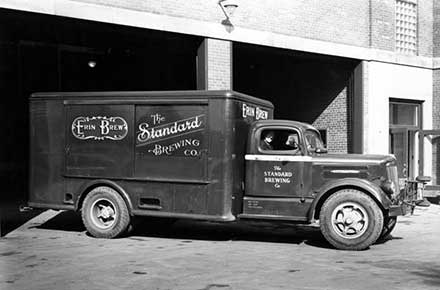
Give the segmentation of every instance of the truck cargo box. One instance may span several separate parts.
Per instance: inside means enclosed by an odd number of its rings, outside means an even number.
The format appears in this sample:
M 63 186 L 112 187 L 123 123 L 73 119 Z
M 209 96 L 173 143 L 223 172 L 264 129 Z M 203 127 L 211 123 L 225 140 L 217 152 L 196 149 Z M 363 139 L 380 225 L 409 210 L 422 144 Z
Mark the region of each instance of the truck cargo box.
M 119 191 L 128 205 L 131 215 L 170 216 L 232 221 L 242 208 L 246 142 L 250 124 L 256 120 L 273 118 L 273 105 L 269 102 L 231 91 L 173 91 L 169 92 L 104 92 L 82 93 L 36 93 L 30 97 L 30 153 L 31 157 L 29 205 L 33 207 L 77 210 L 81 208 L 84 197 L 91 189 L 103 185 L 109 185 Z

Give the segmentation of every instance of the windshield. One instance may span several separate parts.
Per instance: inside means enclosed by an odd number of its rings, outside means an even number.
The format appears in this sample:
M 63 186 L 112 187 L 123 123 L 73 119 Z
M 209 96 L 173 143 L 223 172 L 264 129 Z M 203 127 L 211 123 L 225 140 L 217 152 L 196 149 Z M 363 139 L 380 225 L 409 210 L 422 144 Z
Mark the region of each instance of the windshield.
M 305 136 L 307 149 L 309 152 L 310 153 L 315 153 L 316 151 L 316 149 L 325 149 L 325 147 L 322 141 L 318 132 L 313 130 L 308 130 L 305 132 Z

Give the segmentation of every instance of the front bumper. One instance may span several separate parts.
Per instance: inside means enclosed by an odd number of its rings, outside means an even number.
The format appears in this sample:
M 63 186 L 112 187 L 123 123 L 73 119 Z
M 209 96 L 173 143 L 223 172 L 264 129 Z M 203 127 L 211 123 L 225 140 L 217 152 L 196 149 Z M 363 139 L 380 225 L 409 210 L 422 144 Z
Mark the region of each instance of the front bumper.
M 420 195 L 423 190 L 423 183 L 415 181 L 411 181 L 407 180 L 404 187 L 400 192 L 400 193 L 396 199 L 393 203 L 389 208 L 389 213 L 388 211 L 389 216 L 397 216 L 406 215 L 410 213 L 412 214 L 414 210 L 416 204 L 415 203 L 417 199 L 417 195 Z
M 410 213 L 412 214 L 414 210 L 415 206 L 415 205 L 414 201 L 413 203 L 404 203 L 397 205 L 392 205 L 389 207 L 388 214 L 390 216 L 401 216 L 406 215 Z

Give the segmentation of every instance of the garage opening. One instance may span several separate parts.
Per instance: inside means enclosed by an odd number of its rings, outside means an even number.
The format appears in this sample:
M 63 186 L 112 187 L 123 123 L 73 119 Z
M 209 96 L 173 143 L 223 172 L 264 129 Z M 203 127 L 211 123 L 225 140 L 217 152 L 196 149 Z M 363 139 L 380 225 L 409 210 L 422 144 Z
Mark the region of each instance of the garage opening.
M 11 204 L 11 211 L 15 211 L 19 204 L 25 200 L 27 192 L 28 146 L 28 97 L 32 92 L 53 91 L 175 90 L 186 90 L 197 89 L 196 64 L 197 50 L 203 39 L 198 37 L 130 27 L 34 13 L 28 13 L 5 9 L 0 9 L 0 121 L 3 126 L 3 139 L 1 143 L 0 172 L 2 215 L 7 216 L 5 204 Z M 3 234 L 8 230 L 3 227 Z
M 275 104 L 274 118 L 287 119 L 311 123 L 320 130 L 321 134 L 326 141 L 329 152 L 345 153 L 353 151 L 353 138 L 352 134 L 353 126 L 353 101 L 354 97 L 353 80 L 354 69 L 360 64 L 359 60 L 301 52 L 240 43 L 234 43 L 233 50 L 233 82 L 234 90 L 269 100 Z

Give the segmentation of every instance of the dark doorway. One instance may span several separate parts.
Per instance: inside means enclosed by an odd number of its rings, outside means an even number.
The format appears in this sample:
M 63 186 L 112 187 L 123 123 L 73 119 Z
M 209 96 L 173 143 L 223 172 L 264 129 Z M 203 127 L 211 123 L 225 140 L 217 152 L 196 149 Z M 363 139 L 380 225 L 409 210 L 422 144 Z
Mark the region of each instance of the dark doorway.
M 107 91 L 124 90 L 128 91 L 141 90 L 181 90 L 196 89 L 196 62 L 197 50 L 203 39 L 198 37 L 95 22 L 55 16 L 0 9 L 0 121 L 3 125 L 5 139 L 1 142 L 0 175 L 2 186 L 0 214 L 4 216 L 6 204 L 11 204 L 14 212 L 19 203 L 25 202 L 27 193 L 28 147 L 28 98 L 31 93 L 45 91 Z
M 268 47 L 239 43 L 234 43 L 233 54 L 233 80 L 234 90 L 270 100 L 275 106 L 274 114 L 275 118 L 301 121 L 313 124 L 319 129 L 327 132 L 327 142 L 331 152 L 350 152 L 351 148 L 352 108 L 352 97 L 353 91 L 351 87 L 354 69 L 361 61 L 350 59 Z

